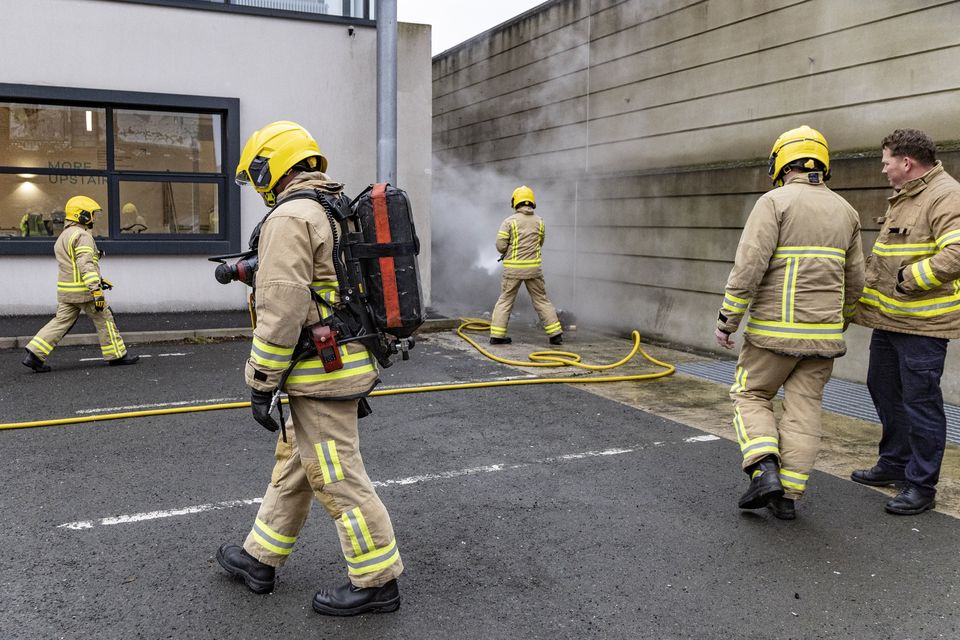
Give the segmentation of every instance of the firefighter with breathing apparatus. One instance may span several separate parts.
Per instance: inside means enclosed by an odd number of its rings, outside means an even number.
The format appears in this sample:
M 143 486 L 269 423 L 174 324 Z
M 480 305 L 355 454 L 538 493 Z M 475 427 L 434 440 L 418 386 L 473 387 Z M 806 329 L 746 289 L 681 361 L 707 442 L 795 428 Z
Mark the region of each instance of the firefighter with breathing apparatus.
M 345 307 L 342 264 L 334 249 L 342 240 L 327 203 L 342 202 L 343 186 L 326 176 L 327 160 L 309 132 L 294 122 L 280 121 L 265 126 L 248 138 L 235 173 L 238 184 L 252 185 L 271 209 L 256 231 L 250 247 L 258 252 L 254 264 L 256 325 L 244 376 L 252 391 L 252 409 L 255 420 L 272 432 L 284 428 L 284 436 L 278 439 L 272 478 L 244 545 L 223 544 L 216 553 L 220 564 L 258 594 L 273 591 L 276 568 L 283 566 L 291 553 L 316 496 L 335 522 L 350 581 L 338 587 L 317 591 L 312 607 L 321 614 L 344 615 L 397 610 L 400 602 L 397 579 L 403 567 L 390 518 L 365 471 L 358 443 L 358 413 L 369 411 L 365 398 L 378 382 L 377 355 L 365 342 L 340 333 L 350 321 L 338 324 Z M 288 394 L 292 421 L 272 417 L 281 388 Z

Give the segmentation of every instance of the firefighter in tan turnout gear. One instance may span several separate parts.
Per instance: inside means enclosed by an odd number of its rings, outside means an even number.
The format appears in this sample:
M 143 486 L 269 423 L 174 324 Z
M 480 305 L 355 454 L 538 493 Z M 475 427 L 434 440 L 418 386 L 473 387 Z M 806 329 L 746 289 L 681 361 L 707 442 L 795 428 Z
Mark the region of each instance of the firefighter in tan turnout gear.
M 562 328 L 555 309 L 546 294 L 542 268 L 541 250 L 545 239 L 545 226 L 542 218 L 535 213 L 536 204 L 533 190 L 526 186 L 519 186 L 512 194 L 511 205 L 516 212 L 503 221 L 497 234 L 496 249 L 501 254 L 504 267 L 501 282 L 501 293 L 495 305 L 491 319 L 490 344 L 510 344 L 513 340 L 506 335 L 510 316 L 520 285 L 525 285 L 530 296 L 532 303 L 551 344 L 562 345 Z
M 65 225 L 54 246 L 54 252 L 58 262 L 57 300 L 58 304 L 56 315 L 28 343 L 23 364 L 37 372 L 47 372 L 51 370 L 46 360 L 63 337 L 74 325 L 82 311 L 91 319 L 96 329 L 103 358 L 111 365 L 135 364 L 140 357 L 129 354 L 117 328 L 102 291 L 112 289 L 112 284 L 101 276 L 99 266 L 100 254 L 90 230 L 101 211 L 100 205 L 91 198 L 78 195 L 69 199 L 65 207 Z
M 755 205 L 744 228 L 732 270 L 728 278 L 716 330 L 717 343 L 728 349 L 733 347 L 732 335 L 750 310 L 731 394 L 735 409 L 734 427 L 742 455 L 742 468 L 751 478 L 749 487 L 738 503 L 743 510 L 768 506 L 777 519 L 795 519 L 795 501 L 803 495 L 818 452 L 821 436 L 821 404 L 823 389 L 830 376 L 834 358 L 845 354 L 844 332 L 854 312 L 864 282 L 859 213 L 823 183 L 829 178 L 830 163 L 827 142 L 819 132 L 804 125 L 780 135 L 771 151 L 768 172 L 776 187 L 761 197 Z M 783 414 L 777 425 L 771 402 L 781 386 L 784 390 Z
M 328 373 L 317 355 L 296 362 L 284 385 L 293 419 L 286 424 L 286 442 L 279 437 L 272 478 L 244 545 L 223 544 L 216 555 L 219 563 L 257 593 L 268 593 L 274 589 L 275 570 L 288 560 L 316 496 L 335 523 L 350 582 L 336 588 L 317 591 L 312 603 L 316 612 L 338 616 L 398 609 L 400 600 L 396 579 L 403 569 L 390 518 L 365 471 L 358 443 L 358 402 L 379 382 L 375 360 L 358 341 L 339 346 L 343 367 Z M 325 174 L 327 162 L 310 133 L 295 123 L 280 120 L 255 132 L 245 144 L 237 170 L 237 183 L 251 184 L 272 209 L 261 225 L 255 293 L 257 322 L 244 377 L 251 388 L 254 419 L 273 432 L 280 427 L 270 414 L 271 397 L 292 359 L 303 328 L 330 316 L 338 300 L 337 278 L 332 253 L 333 231 L 323 208 L 315 199 L 284 199 L 292 193 L 310 188 L 336 195 L 344 188 Z

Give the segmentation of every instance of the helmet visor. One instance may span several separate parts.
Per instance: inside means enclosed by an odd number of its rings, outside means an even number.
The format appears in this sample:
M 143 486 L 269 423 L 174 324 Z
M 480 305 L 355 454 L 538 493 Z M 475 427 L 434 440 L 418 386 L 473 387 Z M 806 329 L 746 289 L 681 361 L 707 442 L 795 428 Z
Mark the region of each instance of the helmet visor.
M 251 184 L 258 190 L 265 190 L 271 185 L 271 174 L 269 164 L 269 159 L 263 156 L 257 156 L 251 162 L 248 168 L 239 170 L 235 177 L 235 182 L 240 186 Z

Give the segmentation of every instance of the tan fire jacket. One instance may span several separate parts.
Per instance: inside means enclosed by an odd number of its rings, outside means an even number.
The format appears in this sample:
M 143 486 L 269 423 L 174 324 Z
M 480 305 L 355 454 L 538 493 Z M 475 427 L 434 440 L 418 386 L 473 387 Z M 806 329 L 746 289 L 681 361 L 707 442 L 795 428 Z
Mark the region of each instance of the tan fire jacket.
M 250 355 L 245 370 L 246 384 L 261 391 L 271 391 L 276 388 L 284 371 L 290 363 L 302 328 L 330 315 L 333 307 L 339 303 L 338 283 L 332 256 L 333 235 L 330 224 L 321 205 L 312 199 L 283 200 L 283 196 L 304 189 L 320 189 L 336 195 L 343 189 L 319 171 L 298 175 L 280 195 L 280 203 L 263 222 L 259 243 L 259 260 L 255 291 L 257 321 Z M 376 363 L 366 349 L 356 341 L 339 346 L 344 368 L 327 373 L 318 357 L 314 355 L 296 364 L 285 385 L 287 394 L 332 399 L 345 399 L 367 395 L 378 381 Z M 315 301 L 310 290 L 316 291 L 323 302 Z
M 57 298 L 59 302 L 72 303 L 81 303 L 93 301 L 92 291 L 101 289 L 101 278 L 99 268 L 99 252 L 93 237 L 89 230 L 79 223 L 67 221 L 55 244 L 54 250 L 58 263 Z
M 890 199 L 886 215 L 878 219 L 882 227 L 867 263 L 866 282 L 854 321 L 864 326 L 897 332 L 952 339 L 960 337 L 960 216 L 960 184 L 944 171 L 940 161 L 928 173 L 906 184 Z M 903 277 L 897 291 L 898 273 Z
M 522 205 L 516 209 L 515 213 L 503 220 L 497 235 L 496 250 L 503 255 L 504 275 L 522 279 L 529 278 L 542 277 L 542 269 L 541 248 L 545 239 L 545 226 L 542 218 L 535 213 L 532 207 Z
M 733 268 L 728 278 L 717 327 L 729 333 L 735 332 L 748 308 L 750 312 L 744 337 L 756 346 L 789 355 L 835 357 L 846 353 L 843 332 L 854 311 L 863 283 L 863 257 L 858 214 L 846 201 L 823 184 L 821 172 L 789 174 L 785 185 L 763 195 L 754 206 L 742 234 Z

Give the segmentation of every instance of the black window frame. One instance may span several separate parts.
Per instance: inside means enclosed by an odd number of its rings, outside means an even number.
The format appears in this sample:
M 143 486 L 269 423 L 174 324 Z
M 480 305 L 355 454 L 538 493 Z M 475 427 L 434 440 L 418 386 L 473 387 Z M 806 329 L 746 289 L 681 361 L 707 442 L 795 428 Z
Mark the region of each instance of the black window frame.
M 0 166 L 0 174 L 33 173 L 39 175 L 54 175 L 106 177 L 108 194 L 107 210 L 110 238 L 97 238 L 98 248 L 112 255 L 202 255 L 235 253 L 241 250 L 240 188 L 234 182 L 232 169 L 237 164 L 241 147 L 238 98 L 42 86 L 0 83 L 0 102 L 7 102 L 106 109 L 106 170 Z M 219 114 L 222 144 L 220 174 L 184 172 L 170 172 L 114 169 L 113 109 L 132 109 L 146 111 Z M 119 195 L 120 183 L 125 180 L 169 182 L 214 183 L 218 185 L 218 212 L 219 229 L 217 234 L 152 234 L 147 238 L 138 238 L 136 233 L 124 238 L 119 232 L 120 210 Z M 49 255 L 56 238 L 0 238 L 0 255 Z
M 231 0 L 224 0 L 213 2 L 206 0 L 110 0 L 117 2 L 194 10 L 211 11 L 276 18 L 324 22 L 354 26 L 375 26 L 375 0 L 362 0 L 364 17 L 339 16 L 332 14 L 328 14 L 234 4 Z M 335 3 L 341 0 L 330 0 Z

